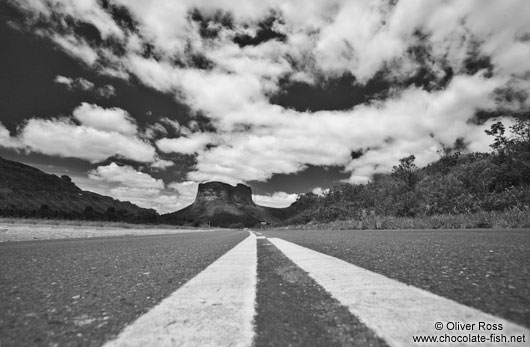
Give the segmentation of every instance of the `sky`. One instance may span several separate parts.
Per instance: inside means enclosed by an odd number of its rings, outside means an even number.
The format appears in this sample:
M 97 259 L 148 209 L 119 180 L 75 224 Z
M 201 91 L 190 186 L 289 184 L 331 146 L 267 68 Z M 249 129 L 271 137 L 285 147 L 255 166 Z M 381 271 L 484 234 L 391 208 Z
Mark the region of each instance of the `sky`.
M 332 186 L 345 183 L 364 184 L 375 174 L 390 172 L 399 159 L 413 154 L 420 168 L 438 159 L 440 150 L 464 146 L 463 151 L 488 152 L 492 139 L 483 132 L 497 119 L 509 124 L 517 113 L 530 110 L 530 2 L 526 0 L 370 0 L 258 0 L 6 0 L 0 6 L 0 156 L 32 165 L 48 173 L 69 175 L 79 187 L 165 213 L 175 211 L 193 202 L 199 182 L 213 181 L 251 185 L 256 203 L 274 207 L 286 207 L 305 191 L 321 194 Z

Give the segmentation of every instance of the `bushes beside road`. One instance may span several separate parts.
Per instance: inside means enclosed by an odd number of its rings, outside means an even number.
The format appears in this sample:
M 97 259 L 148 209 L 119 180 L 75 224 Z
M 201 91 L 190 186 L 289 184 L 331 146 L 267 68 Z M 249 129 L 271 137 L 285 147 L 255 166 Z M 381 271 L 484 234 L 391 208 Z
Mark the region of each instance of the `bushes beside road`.
M 310 222 L 306 224 L 296 224 L 280 227 L 284 229 L 321 230 L 364 230 L 387 229 L 465 229 L 488 228 L 497 228 L 501 229 L 512 228 L 530 228 L 530 209 L 522 210 L 513 209 L 506 211 L 496 211 L 488 212 L 484 211 L 470 214 L 447 214 L 427 216 L 409 217 L 381 216 L 368 216 L 359 220 L 355 219 L 324 222 Z
M 416 167 L 413 155 L 401 159 L 398 165 L 394 167 L 392 173 L 376 175 L 368 184 L 362 185 L 345 184 L 334 187 L 321 197 L 311 193 L 301 195 L 292 207 L 293 215 L 282 225 L 305 225 L 310 229 L 323 228 L 361 229 L 374 228 L 465 228 L 488 227 L 530 227 L 530 118 L 529 114 L 519 116 L 507 135 L 503 124 L 499 122 L 493 124 L 487 133 L 495 138 L 491 153 L 464 153 L 465 145 L 458 140 L 452 148 L 445 148 L 439 151 L 440 159 L 423 168 Z

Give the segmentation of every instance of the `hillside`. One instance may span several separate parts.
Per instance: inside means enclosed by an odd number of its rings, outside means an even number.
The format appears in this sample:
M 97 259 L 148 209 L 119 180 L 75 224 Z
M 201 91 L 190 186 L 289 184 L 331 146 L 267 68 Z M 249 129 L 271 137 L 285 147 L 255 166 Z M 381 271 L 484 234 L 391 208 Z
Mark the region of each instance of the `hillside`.
M 134 222 L 139 221 L 147 222 L 156 220 L 158 215 L 154 210 L 141 208 L 129 202 L 124 202 L 105 196 L 82 190 L 74 184 L 68 176 L 59 177 L 55 175 L 45 173 L 33 167 L 16 162 L 0 158 L 0 216 L 52 218 L 102 220 L 114 220 Z

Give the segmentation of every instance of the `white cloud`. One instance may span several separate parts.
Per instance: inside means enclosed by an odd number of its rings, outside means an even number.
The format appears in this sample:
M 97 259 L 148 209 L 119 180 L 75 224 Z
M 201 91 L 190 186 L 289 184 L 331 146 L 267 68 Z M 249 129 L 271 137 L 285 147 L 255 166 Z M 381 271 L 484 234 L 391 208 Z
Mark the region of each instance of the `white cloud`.
M 16 138 L 11 136 L 9 131 L 0 121 L 0 146 L 1 146 L 5 148 L 11 148 L 16 149 L 22 147 L 20 143 Z
M 116 91 L 115 87 L 109 84 L 105 85 L 96 89 L 96 94 L 104 98 L 109 98 L 116 95 Z
M 67 77 L 59 75 L 58 74 L 54 80 L 55 83 L 62 84 L 66 85 L 67 87 L 71 87 L 74 81 L 72 78 Z
M 37 13 L 51 21 L 54 14 L 60 14 L 63 16 L 68 16 L 78 21 L 88 22 L 97 28 L 104 39 L 110 36 L 121 38 L 123 33 L 119 26 L 115 23 L 110 14 L 103 10 L 97 0 L 81 0 L 64 2 L 60 0 L 48 0 L 44 1 L 34 0 L 11 0 L 21 8 L 27 11 Z
M 95 84 L 90 81 L 86 79 L 81 77 L 73 78 L 57 75 L 53 82 L 65 85 L 69 90 L 73 90 L 92 91 L 98 96 L 104 98 L 109 98 L 116 95 L 115 87 L 109 84 L 99 87 L 95 88 Z
M 174 182 L 167 185 L 168 188 L 175 192 L 178 199 L 178 203 L 175 207 L 175 211 L 183 208 L 193 203 L 195 200 L 198 188 L 198 183 L 193 181 L 184 181 L 182 182 Z
M 98 130 L 109 132 L 117 132 L 126 135 L 133 135 L 137 133 L 137 127 L 133 118 L 125 110 L 118 108 L 110 108 L 106 109 L 93 104 L 83 103 L 74 110 L 73 113 L 74 118 L 81 122 L 81 124 Z
M 312 193 L 319 196 L 323 196 L 329 192 L 331 190 L 327 189 L 322 189 L 321 187 L 317 187 L 312 190 Z
M 187 137 L 182 136 L 178 138 L 167 138 L 161 139 L 156 142 L 157 147 L 163 152 L 167 153 L 172 152 L 186 154 L 193 154 L 202 151 L 206 145 L 215 142 L 215 134 L 197 132 L 192 134 Z
M 220 135 L 219 146 L 198 153 L 196 171 L 191 172 L 188 177 L 196 181 L 211 180 L 220 180 L 231 183 L 252 180 L 267 180 L 274 173 L 294 173 L 302 169 L 305 164 L 320 165 L 347 165 L 353 176 L 362 176 L 367 179 L 373 172 L 387 172 L 404 156 L 415 153 L 418 158 L 418 163 L 425 164 L 437 158 L 436 151 L 440 144 L 451 145 L 459 137 L 473 139 L 484 130 L 484 126 L 477 126 L 468 122 L 477 107 L 493 107 L 491 94 L 495 88 L 502 84 L 501 80 L 486 79 L 478 76 L 456 77 L 446 90 L 431 93 L 418 89 L 411 89 L 394 98 L 373 106 L 369 105 L 359 106 L 349 111 L 335 112 L 323 111 L 310 114 L 283 110 L 276 107 L 265 106 L 252 111 L 252 119 L 261 124 L 244 132 L 231 132 Z M 369 149 L 365 156 L 350 163 L 350 152 L 359 149 Z M 224 120 L 233 119 L 236 123 L 240 118 L 228 113 Z
M 167 129 L 160 123 L 155 123 L 147 126 L 144 132 L 144 135 L 146 138 L 153 139 L 167 135 L 168 133 Z
M 68 89 L 72 90 L 73 89 L 80 89 L 84 91 L 88 91 L 93 89 L 95 84 L 91 82 L 86 79 L 81 77 L 77 78 L 71 78 L 59 75 L 58 74 L 54 80 L 55 84 L 56 83 L 65 85 Z
M 161 123 L 168 125 L 174 129 L 175 131 L 179 131 L 180 129 L 180 125 L 178 121 L 170 119 L 171 118 L 165 117 L 160 120 Z
M 83 78 L 79 78 L 75 80 L 79 86 L 79 88 L 85 91 L 88 91 L 93 89 L 94 87 L 94 83 L 91 82 L 86 79 Z
M 154 209 L 161 213 L 166 213 L 175 211 L 180 204 L 179 198 L 170 192 L 165 190 L 164 184 L 161 179 L 156 179 L 146 173 L 140 172 L 129 166 L 120 166 L 114 163 L 104 166 L 100 166 L 89 173 L 89 179 L 96 183 L 85 183 L 85 189 L 95 191 L 101 194 L 108 195 L 123 201 L 129 201 L 136 204 L 141 207 Z
M 64 157 L 71 157 L 83 159 L 93 162 L 101 161 L 115 155 L 120 155 L 124 157 L 142 162 L 151 162 L 155 155 L 155 150 L 151 145 L 132 134 L 123 133 L 95 128 L 87 124 L 75 125 L 70 118 L 61 118 L 43 119 L 33 118 L 28 120 L 20 130 L 18 141 L 29 150 L 49 155 L 54 155 Z
M 162 180 L 156 179 L 145 173 L 139 172 L 129 166 L 120 166 L 114 163 L 112 163 L 106 166 L 100 166 L 89 173 L 89 178 L 96 180 L 122 184 L 128 187 L 133 187 L 143 189 L 162 189 L 164 185 Z
M 164 170 L 174 165 L 174 162 L 168 160 L 156 159 L 150 166 L 150 167 L 155 169 Z
M 52 34 L 51 39 L 58 45 L 67 53 L 72 56 L 79 59 L 89 66 L 93 66 L 96 62 L 98 58 L 98 53 L 84 40 L 71 35 L 60 36 L 59 34 Z
M 298 195 L 296 194 L 290 194 L 283 192 L 276 192 L 271 195 L 253 195 L 253 199 L 256 204 L 263 206 L 278 208 L 282 208 L 290 206 L 297 199 Z
M 197 165 L 187 178 L 192 181 L 221 180 L 230 183 L 253 180 L 265 180 L 277 173 L 295 173 L 309 165 L 344 165 L 351 173 L 350 181 L 363 182 L 376 172 L 389 172 L 401 157 L 414 153 L 420 166 L 437 159 L 436 150 L 441 144 L 450 145 L 460 136 L 475 150 L 487 150 L 488 139 L 483 133 L 484 127 L 467 122 L 478 108 L 493 109 L 497 108 L 492 94 L 495 89 L 509 86 L 516 79 L 521 86 L 528 86 L 530 77 L 530 39 L 530 2 L 524 0 L 490 1 L 431 1 L 401 0 L 392 7 L 388 1 L 244 0 L 181 1 L 161 0 L 154 3 L 139 0 L 118 2 L 130 10 L 139 25 L 138 33 L 122 33 L 92 0 L 53 8 L 33 1 L 19 5 L 34 13 L 50 16 L 51 12 L 82 18 L 96 26 L 104 35 L 120 37 L 125 46 L 125 53 L 120 57 L 103 47 L 92 47 L 83 39 L 74 35 L 43 32 L 67 52 L 104 73 L 123 76 L 133 75 L 145 85 L 174 96 L 210 119 L 217 131 L 215 135 L 168 120 L 159 121 L 179 132 L 179 138 L 159 138 L 168 135 L 154 125 L 145 132 L 146 138 L 158 138 L 156 144 L 160 151 L 197 154 Z M 455 73 L 452 81 L 440 90 L 428 91 L 413 87 L 397 91 L 384 100 L 342 111 L 299 112 L 270 104 L 268 95 L 279 91 L 279 80 L 291 74 L 293 79 L 315 83 L 350 71 L 358 81 L 366 82 L 385 66 L 397 80 L 409 78 L 422 65 L 407 51 L 415 45 L 423 45 L 429 54 L 427 66 L 436 75 L 443 75 L 442 65 L 449 64 Z M 117 131 L 129 141 L 147 145 L 137 138 L 135 124 L 118 109 L 100 111 L 112 115 L 108 119 L 91 114 L 80 119 L 83 124 L 76 126 L 64 120 L 41 121 L 44 131 L 55 134 L 60 129 L 102 135 Z M 285 42 L 271 41 L 255 46 L 238 47 L 232 40 L 236 34 L 257 32 L 259 21 L 270 15 L 270 9 L 276 10 L 284 22 L 274 27 L 287 36 Z M 189 11 L 195 7 L 208 15 L 219 9 L 230 12 L 234 20 L 233 29 L 224 28 L 216 39 L 202 39 L 198 33 L 198 26 L 188 20 Z M 493 65 L 492 78 L 480 72 L 472 76 L 464 70 L 470 54 L 487 56 Z M 175 59 L 187 60 L 190 50 L 214 62 L 213 69 L 205 70 L 173 64 Z M 147 58 L 140 54 L 144 43 L 151 43 L 158 58 Z M 65 143 L 51 151 L 49 142 L 42 145 L 53 153 L 66 153 Z M 365 155 L 352 161 L 349 152 L 361 149 Z

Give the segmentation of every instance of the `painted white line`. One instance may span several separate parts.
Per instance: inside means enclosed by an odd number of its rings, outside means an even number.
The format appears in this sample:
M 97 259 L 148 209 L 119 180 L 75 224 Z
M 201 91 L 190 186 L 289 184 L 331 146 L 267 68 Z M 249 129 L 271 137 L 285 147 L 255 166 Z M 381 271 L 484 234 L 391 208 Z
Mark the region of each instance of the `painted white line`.
M 530 330 L 507 321 L 434 294 L 369 271 L 334 257 L 276 238 L 269 238 L 270 241 L 298 266 L 304 270 L 333 296 L 344 305 L 367 326 L 391 346 L 420 346 L 422 343 L 413 343 L 413 336 L 425 335 L 440 336 L 446 335 L 453 336 L 483 335 L 490 338 L 492 334 L 509 336 L 526 335 L 526 343 L 502 343 L 498 342 L 468 343 L 424 343 L 425 346 L 520 346 L 527 345 L 530 338 Z M 472 330 L 447 330 L 447 324 L 451 328 L 454 322 L 475 324 Z M 478 330 L 480 321 L 486 324 L 502 324 L 502 330 Z M 439 331 L 434 328 L 437 321 L 444 324 L 443 329 Z
M 257 251 L 255 235 L 251 235 L 225 254 L 151 310 L 124 329 L 116 339 L 105 344 L 104 347 L 131 346 L 145 347 L 150 346 L 164 347 L 169 346 L 251 346 L 254 337 L 253 320 L 255 313 L 255 303 L 257 275 Z
M 258 236 L 255 238 L 260 239 L 264 239 L 267 237 L 263 236 Z

